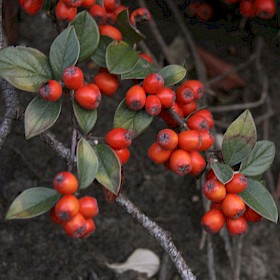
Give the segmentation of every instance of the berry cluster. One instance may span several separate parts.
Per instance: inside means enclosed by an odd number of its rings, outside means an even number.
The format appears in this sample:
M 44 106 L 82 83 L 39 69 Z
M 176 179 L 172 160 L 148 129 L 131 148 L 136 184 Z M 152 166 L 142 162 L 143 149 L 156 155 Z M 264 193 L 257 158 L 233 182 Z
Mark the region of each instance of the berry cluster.
M 50 210 L 51 219 L 57 224 L 61 225 L 68 236 L 75 238 L 83 238 L 88 236 L 95 231 L 95 224 L 93 218 L 97 215 L 99 211 L 96 199 L 94 197 L 86 196 L 79 199 L 73 194 L 78 190 L 78 181 L 76 177 L 72 173 L 68 172 L 60 172 L 54 177 L 53 182 L 54 187 L 59 193 L 63 195 L 57 202 L 55 206 Z
M 264 19 L 268 19 L 272 18 L 275 14 L 276 10 L 276 7 L 275 0 L 227 0 L 223 0 L 228 4 L 235 4 L 239 2 L 240 2 L 240 12 L 242 16 L 247 17 L 256 17 L 254 16 Z
M 247 179 L 242 173 L 235 173 L 231 181 L 224 185 L 217 178 L 212 170 L 210 170 L 206 178 L 206 182 L 203 187 L 203 194 L 212 202 L 210 210 L 203 215 L 201 223 L 205 230 L 213 234 L 219 232 L 225 224 L 228 230 L 231 235 L 241 235 L 245 233 L 247 229 L 247 221 L 254 222 L 261 221 L 262 217 L 252 209 L 245 205 L 245 204 L 238 194 L 245 190 L 248 184 Z

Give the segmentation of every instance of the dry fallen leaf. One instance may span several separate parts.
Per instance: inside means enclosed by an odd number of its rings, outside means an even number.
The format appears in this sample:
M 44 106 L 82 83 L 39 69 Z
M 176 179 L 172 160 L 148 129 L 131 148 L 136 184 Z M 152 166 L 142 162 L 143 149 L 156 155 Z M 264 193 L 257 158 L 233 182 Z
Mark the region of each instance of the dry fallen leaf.
M 147 249 L 138 249 L 134 251 L 124 263 L 106 264 L 109 268 L 113 270 L 117 273 L 122 273 L 129 270 L 134 270 L 141 273 L 146 273 L 149 278 L 156 274 L 159 270 L 160 262 L 159 258 L 156 254 L 151 251 Z

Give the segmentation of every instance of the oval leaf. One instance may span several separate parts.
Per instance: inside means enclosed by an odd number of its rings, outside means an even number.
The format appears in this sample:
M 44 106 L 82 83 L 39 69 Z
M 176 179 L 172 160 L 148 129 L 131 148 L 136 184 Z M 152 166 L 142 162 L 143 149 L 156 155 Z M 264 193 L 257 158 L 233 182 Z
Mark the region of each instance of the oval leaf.
M 117 18 L 117 24 L 122 34 L 123 38 L 123 40 L 132 46 L 135 44 L 139 43 L 141 40 L 145 39 L 145 37 L 140 31 L 133 27 L 130 23 L 128 11 L 128 8 L 120 13 L 119 14 Z
M 85 139 L 81 138 L 81 139 L 78 144 L 77 149 L 77 165 L 78 173 L 79 185 L 79 189 L 84 189 L 91 185 L 96 176 L 96 175 L 98 168 L 98 159 L 95 152 L 92 147 Z
M 97 181 L 107 189 L 117 195 L 121 184 L 121 168 L 120 163 L 117 157 L 111 148 L 105 144 L 98 144 L 95 148 L 96 153 L 98 157 L 99 167 L 98 165 L 98 170 L 96 176 Z
M 114 122 L 113 126 L 116 127 L 121 127 L 127 129 L 131 132 L 133 138 L 134 138 L 140 135 L 143 131 L 149 127 L 153 120 L 153 116 L 148 115 L 145 110 L 135 111 L 132 110 L 127 107 L 124 99 L 118 106 L 115 113 L 114 118 Z
M 173 85 L 181 81 L 185 77 L 186 73 L 186 69 L 183 67 L 179 65 L 169 65 L 165 67 L 159 72 L 163 77 L 164 79 L 164 83 L 167 87 L 167 85 Z
M 239 194 L 240 196 L 249 207 L 265 218 L 273 222 L 277 223 L 278 217 L 278 212 L 277 207 L 274 200 L 272 196 L 266 188 L 266 187 L 261 184 L 261 183 L 250 178 L 248 178 L 248 185 L 246 189 L 241 193 Z
M 32 48 L 20 47 L 10 47 L 0 50 L 0 75 L 15 87 L 19 89 L 31 92 L 38 92 L 41 85 L 48 80 L 53 78 L 53 76 L 49 62 L 47 57 L 42 53 L 37 50 Z
M 112 43 L 113 40 L 109 37 L 105 36 L 102 36 L 101 34 L 99 42 L 97 49 L 96 49 L 91 57 L 91 58 L 94 62 L 100 66 L 107 68 L 106 61 L 106 50 L 109 44 Z
M 84 109 L 80 106 L 74 101 L 73 102 L 73 108 L 75 116 L 79 126 L 85 134 L 89 133 L 93 128 L 95 125 L 97 118 L 97 110 L 88 110 Z
M 25 219 L 35 217 L 40 215 L 50 210 L 56 203 L 60 196 L 54 189 L 47 188 L 41 187 L 31 188 L 21 193 L 12 203 L 7 213 L 6 218 L 7 220 L 14 219 Z
M 136 50 L 132 49 L 128 44 L 122 41 L 114 41 L 107 47 L 106 54 L 106 64 L 108 69 L 110 73 L 117 74 L 121 74 L 126 73 L 132 70 L 136 65 L 139 58 L 139 56 Z
M 80 52 L 79 61 L 85 60 L 87 58 L 91 56 L 97 47 L 99 42 L 100 35 L 99 34 L 98 26 L 94 19 L 93 18 L 87 11 L 83 11 L 77 15 L 74 21 L 69 24 L 73 25 L 75 29 L 77 37 L 79 41 L 80 45 Z
M 215 163 L 211 163 L 211 167 L 213 170 L 216 176 L 219 180 L 221 182 L 224 184 L 228 183 L 233 177 L 234 176 L 234 172 L 228 165 L 218 162 L 213 162 Z
M 240 168 L 240 172 L 247 176 L 256 176 L 261 174 L 265 172 L 271 165 L 274 159 L 275 155 L 275 146 L 273 142 L 268 141 L 264 140 L 265 141 L 258 141 L 251 152 L 249 156 L 246 160 L 242 162 Z
M 35 97 L 29 104 L 26 109 L 25 114 L 25 118 L 24 122 L 25 126 L 25 136 L 27 140 L 43 132 L 51 127 L 55 123 L 58 118 L 60 114 L 61 108 L 61 104 L 60 100 L 56 102 L 49 102 L 39 97 Z
M 121 78 L 122 80 L 127 79 L 143 79 L 147 76 L 152 73 L 157 72 L 157 70 L 155 66 L 144 59 L 140 57 L 136 65 L 133 69 L 133 70 L 127 73 L 121 75 Z
M 231 166 L 235 165 L 246 159 L 248 157 L 256 142 L 257 137 L 256 132 L 256 128 L 251 114 L 249 110 L 246 110 L 233 122 L 231 124 L 224 135 L 222 146 L 222 151 L 225 162 L 226 163 Z
M 56 38 L 52 44 L 50 50 L 49 58 L 52 69 L 57 80 L 61 80 L 64 69 L 70 66 L 75 65 L 78 60 L 80 51 L 80 47 L 79 43 L 74 27 L 70 26 L 61 33 Z

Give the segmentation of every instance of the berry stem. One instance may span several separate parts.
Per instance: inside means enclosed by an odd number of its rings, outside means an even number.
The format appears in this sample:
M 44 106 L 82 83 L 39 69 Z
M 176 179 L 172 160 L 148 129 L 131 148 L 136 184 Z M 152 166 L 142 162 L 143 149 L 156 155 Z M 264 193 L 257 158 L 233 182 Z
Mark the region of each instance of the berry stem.
M 180 125 L 182 129 L 186 130 L 188 129 L 187 125 L 184 120 L 185 119 L 183 119 L 171 108 L 169 109 L 168 110 L 168 111 L 174 120 Z

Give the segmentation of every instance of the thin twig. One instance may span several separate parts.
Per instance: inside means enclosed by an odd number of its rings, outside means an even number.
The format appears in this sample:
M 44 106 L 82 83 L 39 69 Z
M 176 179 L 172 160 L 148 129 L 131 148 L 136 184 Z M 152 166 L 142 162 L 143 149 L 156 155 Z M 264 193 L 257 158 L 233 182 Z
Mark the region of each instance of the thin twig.
M 208 233 L 207 244 L 207 256 L 208 266 L 209 276 L 210 280 L 216 280 L 215 264 L 214 259 L 214 253 L 212 240 L 212 236 L 209 234 Z
M 234 268 L 234 275 L 233 279 L 235 280 L 239 280 L 240 278 L 241 264 L 242 254 L 243 240 L 243 236 L 239 236 L 237 241 L 236 244 L 236 258 Z
M 187 125 L 183 118 L 181 118 L 171 107 L 168 111 L 169 113 L 172 117 L 181 127 L 186 129 L 187 127 Z
M 125 209 L 127 213 L 131 215 L 135 219 L 146 229 L 148 230 L 149 234 L 155 238 L 159 242 L 161 246 L 170 257 L 171 261 L 173 262 L 177 269 L 183 280 L 191 280 L 196 278 L 188 266 L 180 253 L 172 241 L 167 232 L 166 232 L 153 221 L 138 209 L 131 201 L 127 199 L 124 195 L 121 194 L 117 197 L 116 201 L 119 205 Z
M 234 269 L 234 262 L 232 248 L 230 241 L 230 240 L 228 232 L 224 226 L 220 233 L 219 233 L 222 238 L 224 241 L 224 242 L 226 253 L 228 257 L 230 264 L 230 266 L 232 270 L 233 273 Z

